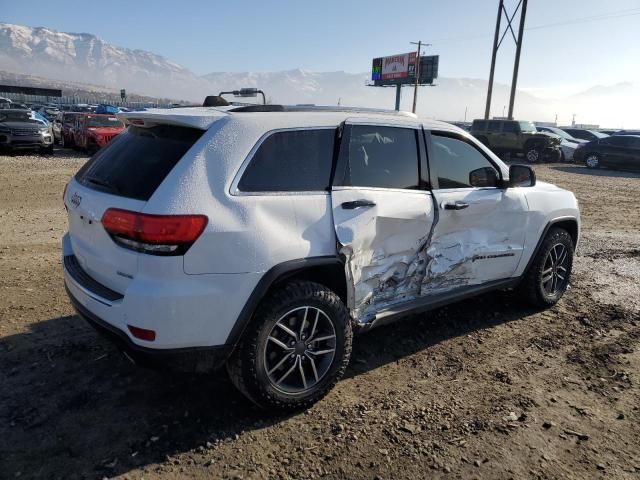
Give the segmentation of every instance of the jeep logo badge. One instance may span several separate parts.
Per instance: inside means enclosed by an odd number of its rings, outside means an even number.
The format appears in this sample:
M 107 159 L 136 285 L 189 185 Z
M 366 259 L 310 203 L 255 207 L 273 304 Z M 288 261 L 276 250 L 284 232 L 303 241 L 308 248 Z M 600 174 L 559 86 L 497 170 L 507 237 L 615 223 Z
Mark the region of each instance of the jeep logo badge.
M 74 193 L 71 199 L 71 203 L 77 208 L 80 204 L 82 199 L 77 193 Z

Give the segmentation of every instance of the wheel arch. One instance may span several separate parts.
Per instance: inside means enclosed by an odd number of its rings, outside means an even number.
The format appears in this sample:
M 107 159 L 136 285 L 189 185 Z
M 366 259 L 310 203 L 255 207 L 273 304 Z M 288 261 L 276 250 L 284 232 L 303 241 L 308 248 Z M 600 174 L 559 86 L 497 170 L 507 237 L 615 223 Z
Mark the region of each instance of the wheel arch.
M 322 284 L 336 293 L 346 305 L 347 295 L 347 282 L 344 263 L 338 256 L 322 256 L 305 258 L 287 261 L 274 266 L 264 274 L 249 297 L 227 339 L 226 344 L 234 347 L 238 343 L 258 306 L 272 291 L 288 281 L 297 280 L 311 281 Z
M 556 219 L 550 220 L 546 225 L 542 233 L 538 239 L 536 246 L 532 253 L 522 274 L 523 278 L 526 275 L 534 261 L 539 251 L 541 246 L 549 231 L 553 227 L 561 228 L 567 231 L 571 237 L 575 247 L 577 245 L 579 238 L 579 225 L 577 217 L 562 217 Z

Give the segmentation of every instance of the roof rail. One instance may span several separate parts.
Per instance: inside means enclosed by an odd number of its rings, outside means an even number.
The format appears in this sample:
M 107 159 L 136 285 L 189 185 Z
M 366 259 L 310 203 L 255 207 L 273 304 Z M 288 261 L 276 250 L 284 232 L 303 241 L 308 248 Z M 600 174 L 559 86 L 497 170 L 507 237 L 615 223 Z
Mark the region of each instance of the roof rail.
M 415 114 L 409 112 L 381 109 L 358 107 L 326 106 L 291 105 L 254 105 L 250 106 L 244 106 L 227 110 L 230 112 L 335 112 L 358 113 L 370 113 L 417 118 Z
M 227 110 L 230 112 L 281 112 L 286 111 L 284 106 L 280 105 L 250 105 L 246 106 L 241 106 Z

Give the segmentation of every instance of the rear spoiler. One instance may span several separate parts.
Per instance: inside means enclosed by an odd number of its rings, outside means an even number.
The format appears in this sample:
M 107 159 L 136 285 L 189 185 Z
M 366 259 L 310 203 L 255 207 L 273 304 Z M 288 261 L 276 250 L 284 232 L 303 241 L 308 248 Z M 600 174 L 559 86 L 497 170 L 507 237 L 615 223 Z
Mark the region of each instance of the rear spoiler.
M 149 128 L 158 125 L 172 125 L 206 130 L 215 122 L 229 115 L 223 111 L 212 108 L 177 108 L 175 109 L 151 109 L 139 112 L 123 112 L 116 114 L 117 118 L 123 121 L 127 126 L 132 125 Z

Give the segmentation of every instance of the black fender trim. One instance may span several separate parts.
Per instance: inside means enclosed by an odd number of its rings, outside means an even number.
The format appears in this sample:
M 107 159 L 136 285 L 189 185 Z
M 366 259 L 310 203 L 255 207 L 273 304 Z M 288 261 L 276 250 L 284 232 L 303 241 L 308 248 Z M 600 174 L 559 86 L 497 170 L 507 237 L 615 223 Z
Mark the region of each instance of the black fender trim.
M 226 345 L 234 348 L 239 341 L 245 329 L 249 323 L 258 305 L 264 298 L 269 289 L 274 285 L 307 269 L 320 266 L 339 265 L 344 271 L 344 262 L 337 256 L 322 256 L 305 258 L 287 261 L 274 266 L 262 276 L 243 308 L 226 340 Z
M 579 237 L 579 226 L 578 219 L 574 217 L 562 217 L 555 219 L 548 222 L 544 229 L 542 234 L 539 238 L 535 248 L 520 278 L 520 279 L 524 278 L 529 270 L 535 259 L 547 234 L 551 227 L 560 223 L 569 222 L 574 222 L 576 225 L 576 242 Z

